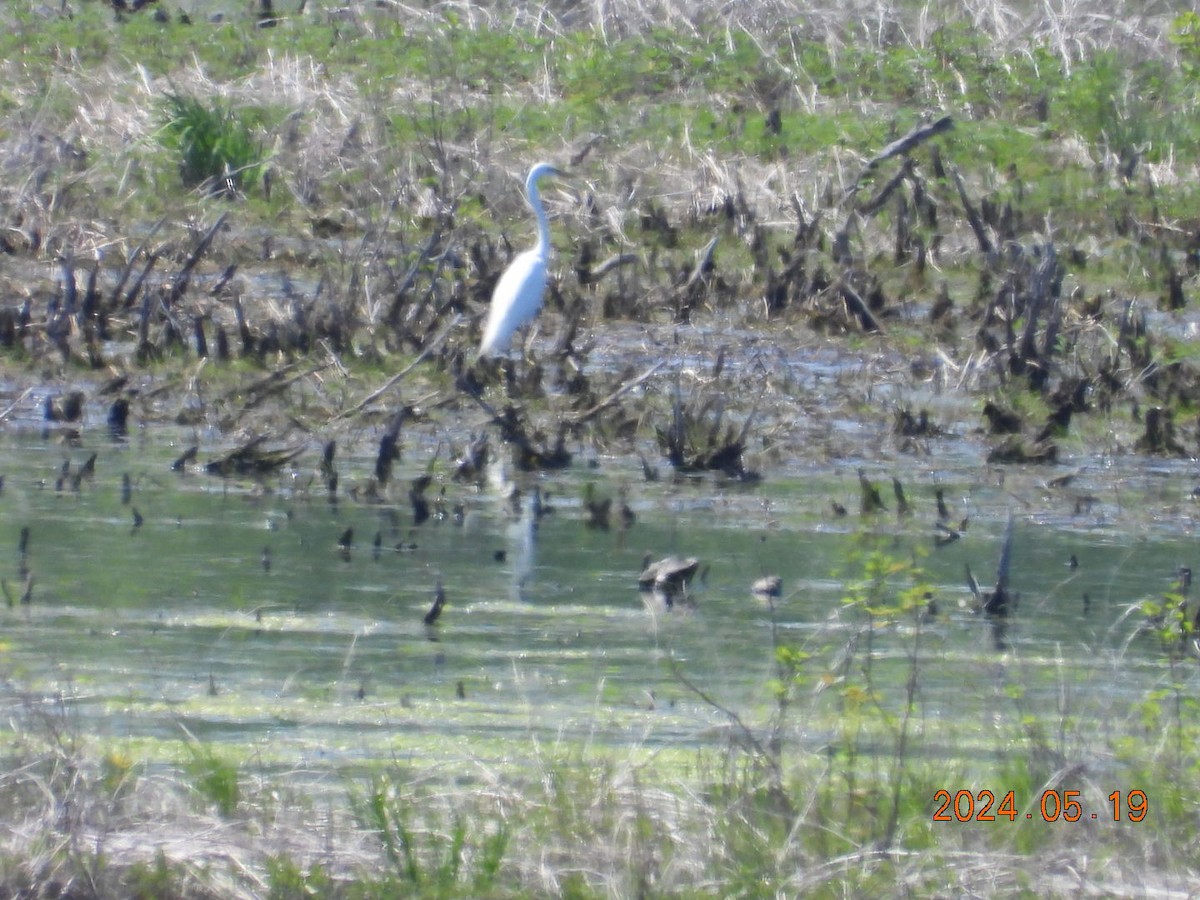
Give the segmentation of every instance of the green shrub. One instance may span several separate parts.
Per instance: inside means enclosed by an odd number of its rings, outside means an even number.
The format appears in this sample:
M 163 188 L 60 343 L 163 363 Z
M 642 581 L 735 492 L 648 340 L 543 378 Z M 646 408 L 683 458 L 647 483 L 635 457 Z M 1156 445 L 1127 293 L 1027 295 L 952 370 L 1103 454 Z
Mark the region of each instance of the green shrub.
M 165 147 L 177 153 L 180 173 L 184 184 L 190 187 L 201 187 L 215 195 L 234 195 L 255 185 L 261 174 L 263 162 L 262 146 L 253 136 L 247 111 L 228 108 L 215 99 L 208 105 L 193 97 L 173 93 L 166 96 L 160 140 Z

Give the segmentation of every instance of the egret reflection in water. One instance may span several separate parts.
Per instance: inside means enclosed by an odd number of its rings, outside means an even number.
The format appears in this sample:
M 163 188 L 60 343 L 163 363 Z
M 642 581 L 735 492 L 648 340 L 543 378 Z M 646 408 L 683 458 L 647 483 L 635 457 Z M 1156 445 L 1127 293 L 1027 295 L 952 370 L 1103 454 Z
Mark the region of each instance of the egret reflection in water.
M 512 584 L 512 595 L 514 599 L 522 601 L 528 600 L 527 588 L 535 571 L 537 535 L 542 506 L 540 486 L 527 491 L 518 508 L 518 517 L 509 527 L 510 557 L 513 561 Z

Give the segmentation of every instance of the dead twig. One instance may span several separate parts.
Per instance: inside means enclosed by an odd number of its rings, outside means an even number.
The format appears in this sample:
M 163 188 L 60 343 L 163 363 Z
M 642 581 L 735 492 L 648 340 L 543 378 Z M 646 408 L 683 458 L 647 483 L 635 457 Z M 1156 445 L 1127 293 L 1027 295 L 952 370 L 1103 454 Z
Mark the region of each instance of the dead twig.
M 665 360 L 657 363 L 638 377 L 623 383 L 614 391 L 606 397 L 588 409 L 568 419 L 571 424 L 576 425 L 582 424 L 590 420 L 611 406 L 623 395 L 647 380 L 667 364 Z
M 864 331 L 882 333 L 883 330 L 878 321 L 870 310 L 866 302 L 850 284 L 843 280 L 838 285 L 838 289 L 851 312 L 857 317 Z
M 227 419 L 225 425 L 229 427 L 267 399 L 282 392 L 294 384 L 331 366 L 332 362 L 325 362 L 292 374 L 288 372 L 296 367 L 293 363 L 273 372 L 246 388 L 237 390 L 236 394 L 249 395 L 237 413 Z
M 34 389 L 31 387 L 25 389 L 10 405 L 0 412 L 0 420 L 6 419 L 33 391 Z
M 380 387 L 354 406 L 340 413 L 335 419 L 344 419 L 356 415 L 390 390 L 411 372 L 416 367 L 438 349 L 462 318 L 461 314 L 456 314 L 446 326 L 431 340 L 427 343 L 420 353 L 411 363 Z

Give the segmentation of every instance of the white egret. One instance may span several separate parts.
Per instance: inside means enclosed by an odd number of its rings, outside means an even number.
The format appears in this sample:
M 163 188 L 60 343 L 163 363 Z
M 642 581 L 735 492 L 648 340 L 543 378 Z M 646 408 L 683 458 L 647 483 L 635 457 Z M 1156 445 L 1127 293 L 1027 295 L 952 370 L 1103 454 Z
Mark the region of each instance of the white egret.
M 504 272 L 494 290 L 479 352 L 480 357 L 502 353 L 509 348 L 514 333 L 536 316 L 541 307 L 547 279 L 547 264 L 551 246 L 548 220 L 537 189 L 538 180 L 546 176 L 563 176 L 562 172 L 548 163 L 538 163 L 531 168 L 526 180 L 526 192 L 527 200 L 537 219 L 538 239 L 534 247 L 518 255 Z

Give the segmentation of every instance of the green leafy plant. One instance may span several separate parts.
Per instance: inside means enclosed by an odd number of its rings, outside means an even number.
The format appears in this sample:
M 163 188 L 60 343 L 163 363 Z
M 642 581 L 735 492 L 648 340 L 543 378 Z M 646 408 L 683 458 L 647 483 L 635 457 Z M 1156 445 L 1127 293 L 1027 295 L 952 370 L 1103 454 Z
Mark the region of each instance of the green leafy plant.
M 1189 10 L 1179 13 L 1172 21 L 1169 38 L 1179 54 L 1181 70 L 1193 79 L 1200 70 L 1200 13 Z
M 172 92 L 165 99 L 162 128 L 158 134 L 163 145 L 178 154 L 179 171 L 185 186 L 205 188 L 210 194 L 232 196 L 255 185 L 262 175 L 264 156 L 260 142 L 253 135 L 249 113 L 226 106 L 216 99 L 206 103 L 196 98 Z
M 441 897 L 485 894 L 495 883 L 508 847 L 510 833 L 506 821 L 500 816 L 493 823 L 457 809 L 451 813 L 447 828 L 424 827 L 421 820 L 429 821 L 428 805 L 405 793 L 393 782 L 383 778 L 374 780 L 368 792 L 354 797 L 352 803 L 362 823 L 377 836 L 394 871 L 393 878 L 424 896 Z
M 221 757 L 211 748 L 196 744 L 189 744 L 190 759 L 185 763 L 184 770 L 191 779 L 191 786 L 198 796 L 215 805 L 221 817 L 230 818 L 236 811 L 240 801 L 239 772 L 237 764 Z
M 266 863 L 269 885 L 268 900 L 303 900 L 303 898 L 328 897 L 333 893 L 334 883 L 321 865 L 314 865 L 306 870 L 293 859 L 285 855 L 278 855 L 268 859 Z

